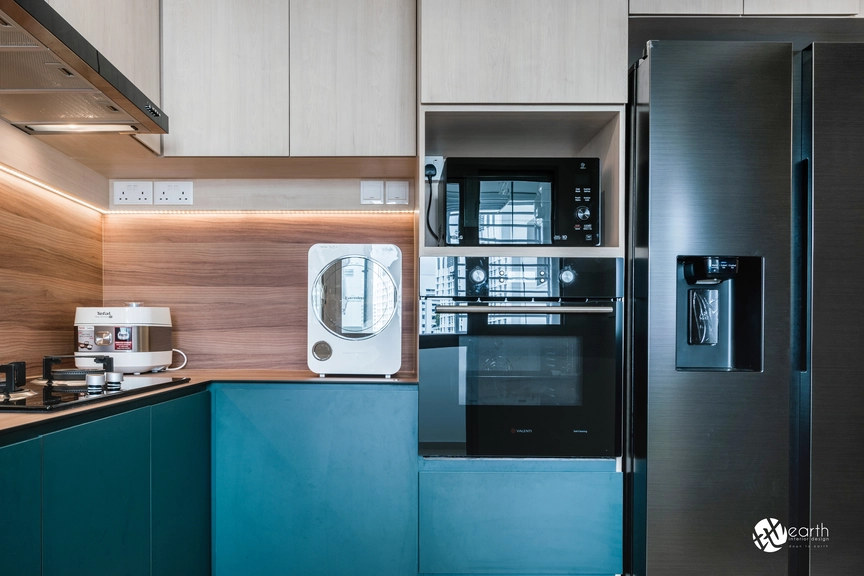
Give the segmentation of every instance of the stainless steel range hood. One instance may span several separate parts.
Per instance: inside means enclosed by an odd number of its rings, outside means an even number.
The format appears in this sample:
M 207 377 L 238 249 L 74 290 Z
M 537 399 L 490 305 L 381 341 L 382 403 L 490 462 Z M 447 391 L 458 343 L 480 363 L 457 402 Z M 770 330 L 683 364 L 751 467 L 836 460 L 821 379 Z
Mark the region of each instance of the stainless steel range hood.
M 166 134 L 168 130 L 168 117 L 50 6 L 43 0 L 0 0 L 0 118 L 30 134 L 66 134 L 70 132 L 113 132 L 139 134 Z

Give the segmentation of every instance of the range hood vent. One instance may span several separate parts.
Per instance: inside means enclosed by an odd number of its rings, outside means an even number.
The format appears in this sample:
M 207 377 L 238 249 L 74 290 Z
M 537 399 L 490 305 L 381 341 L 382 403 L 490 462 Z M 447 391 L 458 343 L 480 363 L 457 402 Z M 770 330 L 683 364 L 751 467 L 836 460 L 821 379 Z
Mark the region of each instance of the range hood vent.
M 114 132 L 138 134 L 166 134 L 168 130 L 168 117 L 52 8 L 43 0 L 0 0 L 0 118 L 30 134 L 65 134 L 71 132 Z

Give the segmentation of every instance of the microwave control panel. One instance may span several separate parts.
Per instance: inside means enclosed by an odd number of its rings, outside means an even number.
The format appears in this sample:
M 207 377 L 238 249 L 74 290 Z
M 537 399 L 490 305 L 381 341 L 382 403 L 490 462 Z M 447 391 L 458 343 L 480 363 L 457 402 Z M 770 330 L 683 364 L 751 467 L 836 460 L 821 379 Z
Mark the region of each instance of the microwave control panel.
M 601 246 L 601 201 L 600 178 L 600 162 L 598 158 L 573 159 L 576 164 L 573 169 L 563 172 L 558 183 L 559 189 L 555 195 L 556 205 L 554 209 L 553 245 L 580 246 Z

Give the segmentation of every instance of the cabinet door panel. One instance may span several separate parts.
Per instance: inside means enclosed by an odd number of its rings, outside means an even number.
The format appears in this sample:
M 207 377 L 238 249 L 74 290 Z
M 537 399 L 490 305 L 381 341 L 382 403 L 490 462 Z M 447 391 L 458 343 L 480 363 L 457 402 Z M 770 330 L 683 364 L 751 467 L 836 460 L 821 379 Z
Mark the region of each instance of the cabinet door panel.
M 159 106 L 161 99 L 160 0 L 46 0 L 49 4 L 125 76 L 149 98 Z M 160 135 L 145 134 L 135 137 L 157 153 L 161 151 Z M 168 113 L 171 123 L 174 118 Z
M 41 576 L 41 570 L 41 440 L 38 438 L 0 448 L 0 483 L 4 488 L 3 504 L 0 508 L 0 524 L 6 528 L 6 536 L 0 540 L 0 573 L 24 576 Z
M 417 574 L 417 386 L 342 384 L 254 384 L 250 385 L 220 385 L 213 387 L 213 506 L 214 574 L 221 576 L 240 574 L 302 574 L 306 576 L 344 574 L 379 576 Z
M 444 471 L 419 473 L 420 555 L 419 568 L 421 573 L 450 574 L 490 574 L 513 573 L 548 574 L 616 574 L 622 571 L 623 531 L 622 473 L 612 472 L 455 472 Z
M 43 436 L 43 574 L 47 576 L 102 575 L 150 576 L 150 408 L 142 408 L 52 433 Z
M 162 576 L 205 576 L 210 574 L 210 410 L 209 393 L 207 391 L 151 406 L 152 473 L 152 574 Z
M 768 15 L 772 14 L 783 15 L 851 15 L 858 14 L 860 6 L 858 0 L 744 0 L 744 15 Z
M 630 14 L 693 14 L 716 15 L 740 15 L 743 11 L 743 0 L 630 0 L 629 5 Z
M 342 0 L 292 0 L 290 41 L 291 113 L 290 147 L 292 156 L 414 156 L 416 147 L 416 3 L 412 0 L 368 0 L 349 2 Z
M 421 0 L 421 102 L 426 103 L 603 103 L 618 104 L 626 102 L 628 4 L 625 0 L 433 0 Z
M 164 155 L 170 156 L 288 156 L 289 114 L 289 2 L 281 0 L 250 0 L 243 2 L 228 0 L 163 0 L 164 109 L 170 118 L 170 133 L 164 137 Z

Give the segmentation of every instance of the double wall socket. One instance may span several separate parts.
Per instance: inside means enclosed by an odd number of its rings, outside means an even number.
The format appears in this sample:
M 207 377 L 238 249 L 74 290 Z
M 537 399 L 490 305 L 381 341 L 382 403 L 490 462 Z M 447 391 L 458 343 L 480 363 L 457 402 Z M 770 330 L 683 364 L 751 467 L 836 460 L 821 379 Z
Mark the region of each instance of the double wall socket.
M 190 181 L 158 181 L 154 183 L 154 204 L 159 205 L 193 205 L 193 183 Z
M 153 204 L 153 182 L 143 181 L 122 181 L 113 183 L 113 202 L 115 206 L 138 205 L 146 205 Z
M 113 205 L 119 207 L 133 205 L 193 205 L 193 183 L 189 181 L 114 181 L 113 186 Z

